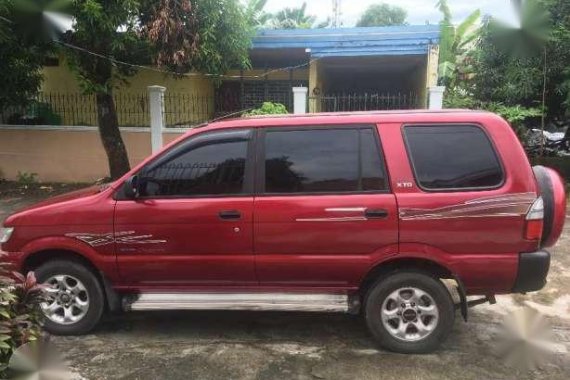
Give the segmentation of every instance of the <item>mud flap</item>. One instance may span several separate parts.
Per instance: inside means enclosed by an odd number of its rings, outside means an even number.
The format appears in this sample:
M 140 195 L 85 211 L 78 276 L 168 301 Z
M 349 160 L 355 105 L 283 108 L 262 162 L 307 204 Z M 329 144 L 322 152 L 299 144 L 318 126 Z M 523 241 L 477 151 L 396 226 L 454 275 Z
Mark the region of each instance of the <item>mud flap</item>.
M 112 313 L 121 312 L 121 301 L 120 297 L 114 290 L 111 283 L 108 279 L 104 274 L 105 273 L 100 272 L 100 277 L 101 277 L 107 303 L 108 310 Z
M 469 321 L 468 320 L 468 305 L 465 288 L 463 284 L 463 283 L 458 276 L 454 275 L 453 276 L 453 277 L 457 284 L 457 289 L 459 297 L 460 302 L 458 306 L 460 310 L 462 316 L 465 322 Z

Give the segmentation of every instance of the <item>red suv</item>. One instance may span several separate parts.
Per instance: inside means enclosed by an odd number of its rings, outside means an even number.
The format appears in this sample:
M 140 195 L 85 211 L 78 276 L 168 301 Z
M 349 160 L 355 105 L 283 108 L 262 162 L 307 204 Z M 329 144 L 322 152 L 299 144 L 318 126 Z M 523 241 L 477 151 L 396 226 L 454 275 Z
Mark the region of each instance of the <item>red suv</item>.
M 436 348 L 450 332 L 457 309 L 467 320 L 467 307 L 492 300 L 495 294 L 535 291 L 544 287 L 551 257 L 543 248 L 554 245 L 562 232 L 566 205 L 563 181 L 554 171 L 543 167 L 532 168 L 514 132 L 504 120 L 490 113 L 465 111 L 411 112 L 312 115 L 240 119 L 213 123 L 192 130 L 112 184 L 59 196 L 8 217 L 2 230 L 2 250 L 20 272 L 35 271 L 39 280 L 53 286 L 49 300 L 42 305 L 46 330 L 58 334 L 82 334 L 94 328 L 105 311 L 126 310 L 208 309 L 263 310 L 363 313 L 372 335 L 388 350 L 410 353 L 428 352 Z M 447 286 L 454 280 L 460 297 L 454 301 Z M 483 296 L 467 302 L 468 295 Z

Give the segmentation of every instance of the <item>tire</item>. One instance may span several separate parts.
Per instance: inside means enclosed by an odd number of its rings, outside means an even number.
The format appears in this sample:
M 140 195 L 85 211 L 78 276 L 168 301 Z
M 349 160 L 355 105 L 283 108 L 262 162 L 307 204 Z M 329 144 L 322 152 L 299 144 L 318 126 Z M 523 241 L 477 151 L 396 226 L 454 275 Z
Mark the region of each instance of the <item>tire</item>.
M 54 286 L 58 287 L 59 291 L 50 292 L 50 300 L 41 306 L 44 313 L 44 329 L 55 335 L 80 335 L 91 331 L 101 319 L 105 306 L 105 300 L 102 287 L 98 279 L 92 271 L 79 263 L 67 260 L 54 260 L 43 264 L 34 271 L 39 283 L 48 282 Z
M 559 238 L 562 232 L 566 216 L 566 199 L 564 182 L 558 173 L 549 168 L 542 166 L 533 166 L 534 173 L 544 205 L 543 233 L 541 240 L 541 247 L 550 247 L 554 245 Z
M 549 174 L 546 168 L 542 166 L 535 166 L 533 169 L 539 187 L 540 193 L 543 199 L 544 208 L 543 231 L 541 242 L 542 246 L 551 234 L 554 219 L 554 212 L 555 202 L 552 182 Z
M 384 348 L 394 352 L 410 354 L 421 354 L 430 353 L 437 349 L 448 336 L 453 326 L 455 315 L 454 303 L 448 290 L 440 280 L 422 272 L 416 271 L 396 272 L 378 281 L 369 289 L 365 301 L 365 319 L 371 333 L 378 343 Z M 406 298 L 412 291 L 416 298 Z M 416 326 L 422 327 L 421 332 Z

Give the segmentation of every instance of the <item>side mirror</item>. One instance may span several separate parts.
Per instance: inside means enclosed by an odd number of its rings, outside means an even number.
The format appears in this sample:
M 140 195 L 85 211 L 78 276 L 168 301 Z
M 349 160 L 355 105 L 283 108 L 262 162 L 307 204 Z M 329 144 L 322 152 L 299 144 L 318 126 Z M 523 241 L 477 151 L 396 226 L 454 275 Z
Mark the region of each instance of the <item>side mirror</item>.
M 134 175 L 125 181 L 124 186 L 124 192 L 125 196 L 129 199 L 136 199 L 140 195 L 139 188 L 139 179 L 138 175 Z

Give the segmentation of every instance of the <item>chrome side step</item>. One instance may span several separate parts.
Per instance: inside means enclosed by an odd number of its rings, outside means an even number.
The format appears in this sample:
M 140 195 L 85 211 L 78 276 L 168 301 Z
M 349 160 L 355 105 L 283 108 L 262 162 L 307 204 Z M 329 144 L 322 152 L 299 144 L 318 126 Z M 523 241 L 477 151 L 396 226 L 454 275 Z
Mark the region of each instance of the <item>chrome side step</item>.
M 270 311 L 294 311 L 317 312 L 349 312 L 349 297 L 345 294 L 319 294 L 297 293 L 142 293 L 130 299 L 124 299 L 123 305 L 125 310 L 247 310 Z

